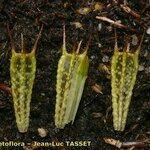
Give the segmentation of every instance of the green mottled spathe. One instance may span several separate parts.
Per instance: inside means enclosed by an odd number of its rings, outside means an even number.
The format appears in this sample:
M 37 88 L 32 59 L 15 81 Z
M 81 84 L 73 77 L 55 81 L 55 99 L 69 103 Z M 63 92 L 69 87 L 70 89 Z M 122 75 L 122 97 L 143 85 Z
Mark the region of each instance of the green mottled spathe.
M 32 90 L 34 82 L 36 70 L 36 60 L 35 53 L 38 41 L 41 35 L 41 34 L 43 27 L 43 25 L 34 44 L 33 48 L 30 53 L 26 53 L 24 49 L 23 34 L 22 37 L 22 49 L 20 53 L 17 53 L 15 50 L 14 43 L 9 30 L 9 34 L 10 36 L 12 47 L 12 56 L 10 62 L 10 69 L 11 85 L 13 100 L 14 107 L 16 120 L 17 125 L 19 132 L 27 132 L 29 124 L 30 106 L 31 99 L 32 95 Z
M 28 128 L 29 124 L 30 105 L 31 98 L 33 85 L 35 76 L 36 68 L 36 62 L 35 53 L 33 50 L 32 52 L 27 54 L 23 53 L 16 53 L 13 49 L 10 65 L 10 72 L 12 87 L 12 93 L 14 105 L 16 120 L 17 126 L 20 132 L 26 132 Z
M 141 43 L 137 51 L 133 52 L 129 52 L 129 44 L 127 44 L 127 46 L 123 52 L 119 52 L 117 45 L 117 41 L 116 44 L 114 54 L 112 58 L 111 67 L 111 77 L 112 97 L 113 117 L 113 121 L 114 129 L 118 131 L 123 131 L 125 127 L 126 123 L 127 116 L 131 99 L 132 95 L 133 88 L 135 84 L 137 73 L 138 71 L 139 61 L 138 59 Z

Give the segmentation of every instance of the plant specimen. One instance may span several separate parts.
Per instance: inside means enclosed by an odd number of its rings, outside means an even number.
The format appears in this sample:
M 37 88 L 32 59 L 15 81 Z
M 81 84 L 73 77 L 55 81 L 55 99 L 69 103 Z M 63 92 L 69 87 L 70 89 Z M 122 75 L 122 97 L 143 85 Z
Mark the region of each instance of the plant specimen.
M 66 124 L 70 123 L 71 121 L 73 124 L 77 111 L 78 107 L 80 102 L 84 87 L 85 81 L 87 77 L 89 62 L 87 54 L 88 45 L 85 50 L 82 54 L 79 54 L 79 50 L 81 45 L 81 42 L 80 42 L 76 51 L 75 51 L 71 54 L 66 51 L 65 32 L 65 28 L 64 26 L 63 42 L 62 55 L 60 59 L 58 64 L 57 75 L 57 80 L 56 91 L 57 93 L 56 98 L 55 117 L 55 124 L 57 128 L 64 128 Z
M 129 51 L 130 49 L 130 45 L 128 42 L 127 45 L 121 53 L 119 50 L 117 44 L 117 39 L 115 43 L 114 53 L 111 64 L 111 77 L 112 97 L 113 117 L 113 125 L 115 130 L 119 131 L 123 131 L 125 127 L 126 123 L 127 116 L 131 99 L 132 95 L 133 88 L 135 84 L 137 74 L 138 70 L 139 62 L 138 58 L 141 47 L 142 40 L 136 51 L 134 52 Z
M 23 36 L 21 33 L 22 43 L 22 49 L 20 53 L 16 52 L 15 49 L 11 35 L 9 30 L 9 32 L 12 46 L 12 56 L 10 62 L 10 72 L 11 82 L 12 86 L 11 87 L 13 99 L 15 113 L 16 121 L 19 132 L 27 132 L 27 131 L 29 124 L 30 106 L 32 91 L 35 76 L 36 68 L 36 60 L 35 53 L 38 41 L 41 35 L 42 28 L 41 28 L 36 41 L 30 53 L 26 53 L 25 49 L 24 48 Z

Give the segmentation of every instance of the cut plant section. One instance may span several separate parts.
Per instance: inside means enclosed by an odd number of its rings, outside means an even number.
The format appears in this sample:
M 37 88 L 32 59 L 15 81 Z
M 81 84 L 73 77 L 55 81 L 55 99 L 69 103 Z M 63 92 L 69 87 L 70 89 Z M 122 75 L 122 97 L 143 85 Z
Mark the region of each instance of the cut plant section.
M 82 95 L 84 87 L 84 86 L 87 76 L 89 64 L 88 55 L 87 57 L 87 52 L 88 46 L 86 49 L 82 54 L 79 54 L 79 48 L 80 50 L 81 41 L 79 44 L 77 50 L 72 53 L 71 54 L 66 51 L 65 34 L 65 30 L 64 28 L 63 46 L 62 51 L 62 55 L 60 59 L 58 64 L 57 75 L 57 82 L 56 89 L 57 93 L 56 98 L 55 117 L 55 124 L 57 128 L 64 128 L 66 124 L 70 123 L 71 121 L 73 124 L 78 108 Z

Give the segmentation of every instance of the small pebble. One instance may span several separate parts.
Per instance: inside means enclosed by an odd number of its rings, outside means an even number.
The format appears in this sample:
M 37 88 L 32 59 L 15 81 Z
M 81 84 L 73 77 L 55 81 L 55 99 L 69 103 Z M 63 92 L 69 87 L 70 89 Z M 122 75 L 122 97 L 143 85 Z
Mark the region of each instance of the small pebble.
M 144 54 L 144 57 L 147 57 L 148 55 L 148 51 L 146 50 Z
M 77 28 L 83 29 L 83 27 L 81 23 L 79 22 L 71 22 L 70 24 L 75 26 Z
M 41 96 L 45 96 L 45 93 L 41 93 Z
M 46 137 L 48 132 L 46 129 L 42 128 L 38 128 L 38 132 L 41 137 Z
M 109 62 L 110 59 L 109 58 L 107 55 L 104 55 L 102 59 L 103 62 Z
M 94 118 L 99 118 L 103 116 L 103 114 L 102 113 L 94 112 L 92 114 L 93 119 Z
M 98 26 L 98 31 L 101 31 L 102 27 L 102 23 L 99 23 Z
M 150 26 L 146 31 L 147 34 L 150 34 Z
M 89 58 L 93 60 L 94 58 L 95 60 L 95 56 L 93 55 Z
M 100 43 L 98 43 L 98 47 L 101 48 L 102 46 L 102 44 Z
M 143 65 L 140 65 L 138 69 L 138 71 L 143 71 L 145 69 Z
M 133 45 L 137 45 L 138 43 L 138 39 L 136 35 L 132 35 L 132 43 Z

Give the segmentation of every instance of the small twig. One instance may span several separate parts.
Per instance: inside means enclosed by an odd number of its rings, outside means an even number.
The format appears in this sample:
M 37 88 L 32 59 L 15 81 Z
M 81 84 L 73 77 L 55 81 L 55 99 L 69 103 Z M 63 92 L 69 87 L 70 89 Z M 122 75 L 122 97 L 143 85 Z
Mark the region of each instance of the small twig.
M 122 4 L 119 6 L 127 13 L 133 16 L 138 19 L 142 18 L 141 17 L 139 14 L 126 5 Z
M 147 146 L 147 141 L 145 140 L 146 141 L 141 141 L 127 142 L 121 142 L 120 140 L 116 140 L 111 138 L 104 138 L 105 143 L 112 145 L 118 148 L 129 148 L 134 146 L 135 147 L 142 148 L 146 148 Z
M 150 4 L 147 4 L 143 9 L 141 12 L 142 15 L 146 10 L 150 8 Z
M 133 147 L 145 148 L 146 147 L 146 143 L 141 141 L 138 141 L 134 142 L 123 142 L 122 144 L 122 148 L 127 148 L 132 147 L 135 146 Z
M 114 21 L 106 17 L 96 16 L 96 20 L 97 19 L 108 22 L 121 28 L 126 28 L 128 27 L 116 21 Z
M 11 48 L 12 46 L 12 51 L 15 51 L 15 47 L 13 38 L 12 37 L 11 32 L 9 26 L 9 24 L 7 24 L 7 28 L 8 34 L 10 38 Z
M 36 40 L 34 45 L 32 49 L 33 52 L 35 52 L 37 47 L 38 42 L 41 36 L 43 29 L 43 23 L 41 27 L 41 28 Z
M 79 54 L 79 51 L 81 46 L 82 40 L 81 40 L 78 45 L 76 52 L 76 54 Z
M 135 29 L 132 29 L 131 27 L 131 29 L 128 27 L 122 24 L 117 21 L 114 21 L 106 17 L 98 16 L 96 16 L 96 20 L 97 19 L 108 22 L 111 24 L 112 24 L 120 28 L 129 29 L 130 29 L 130 30 L 135 32 Z

